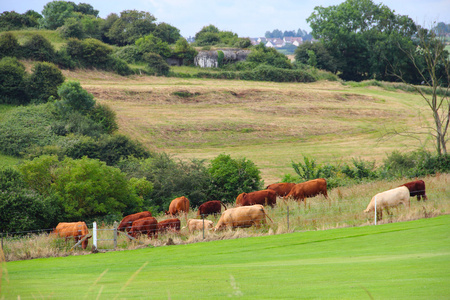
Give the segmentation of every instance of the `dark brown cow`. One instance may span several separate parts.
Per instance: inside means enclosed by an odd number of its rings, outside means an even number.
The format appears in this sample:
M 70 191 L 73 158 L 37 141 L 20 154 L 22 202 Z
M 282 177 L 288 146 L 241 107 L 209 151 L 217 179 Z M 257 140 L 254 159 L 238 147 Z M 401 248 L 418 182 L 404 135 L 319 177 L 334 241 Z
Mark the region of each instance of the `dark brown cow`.
M 274 190 L 279 197 L 284 197 L 288 195 L 291 190 L 295 185 L 295 183 L 275 183 L 267 186 L 266 189 L 269 189 Z
M 257 204 L 266 205 L 270 205 L 273 207 L 276 203 L 276 196 L 277 198 L 276 191 L 268 189 L 270 190 L 265 190 L 257 191 L 249 193 L 241 193 L 236 199 L 236 206 L 248 206 Z
M 131 229 L 129 233 L 132 237 L 136 238 L 141 234 L 146 234 L 149 238 L 153 236 L 157 238 L 158 234 L 158 223 L 155 217 L 147 217 L 146 218 L 142 218 L 137 220 L 132 223 Z
M 129 232 L 131 228 L 133 222 L 137 220 L 143 218 L 150 217 L 152 216 L 151 212 L 147 211 L 142 211 L 144 212 L 141 212 L 129 215 L 124 217 L 120 223 L 117 229 L 119 231 L 124 231 Z
M 171 218 L 173 219 L 168 219 L 158 222 L 158 230 L 159 232 L 172 231 L 176 232 L 180 231 L 180 225 L 181 223 L 179 219 L 177 218 Z
M 420 201 L 422 196 L 424 201 L 428 199 L 427 198 L 425 188 L 425 182 L 422 180 L 417 180 L 411 182 L 405 183 L 401 186 L 406 186 L 408 189 L 410 193 L 410 197 L 417 196 L 417 200 Z
M 189 213 L 189 205 L 190 203 L 188 199 L 184 196 L 172 200 L 169 206 L 169 211 L 166 211 L 165 214 L 168 215 L 176 215 L 181 212 Z
M 60 237 L 65 238 L 66 242 L 69 238 L 74 238 L 74 239 L 76 243 L 87 235 L 89 234 L 89 232 L 87 226 L 85 222 L 62 222 L 58 224 L 53 233 L 55 233 Z M 89 237 L 82 242 L 82 249 L 86 249 L 88 244 L 88 241 Z
M 328 198 L 327 191 L 327 183 L 324 178 L 316 179 L 296 184 L 287 196 L 287 198 L 292 198 L 295 200 L 299 200 L 304 201 L 306 198 L 315 196 L 321 194 Z
M 199 206 L 197 216 L 198 217 L 202 215 L 205 216 L 213 214 L 215 215 L 221 213 L 222 206 L 226 209 L 224 210 L 228 209 L 226 207 L 221 201 L 217 200 L 213 200 L 204 203 Z

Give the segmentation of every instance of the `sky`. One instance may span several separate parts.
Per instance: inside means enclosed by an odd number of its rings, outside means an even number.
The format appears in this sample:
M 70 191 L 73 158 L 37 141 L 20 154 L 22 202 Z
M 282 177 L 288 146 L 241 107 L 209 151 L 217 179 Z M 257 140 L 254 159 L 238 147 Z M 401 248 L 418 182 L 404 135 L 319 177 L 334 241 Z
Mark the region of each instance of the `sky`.
M 165 22 L 179 29 L 183 37 L 193 36 L 205 26 L 212 24 L 222 31 L 230 31 L 237 33 L 239 37 L 263 37 L 266 31 L 272 31 L 277 28 L 282 31 L 305 30 L 309 33 L 311 29 L 306 20 L 311 14 L 316 6 L 326 7 L 341 4 L 345 0 L 217 0 L 93 0 L 71 1 L 75 3 L 88 3 L 99 11 L 99 16 L 104 18 L 111 13 L 115 13 L 119 15 L 122 10 L 134 10 L 150 12 L 157 19 L 156 23 Z M 435 22 L 441 22 L 450 23 L 450 0 L 386 0 L 382 1 L 372 0 L 376 4 L 382 3 L 401 15 L 407 15 L 419 25 L 428 27 Z M 0 0 L 0 12 L 7 11 L 14 11 L 18 13 L 23 13 L 31 9 L 41 13 L 45 5 L 50 0 Z

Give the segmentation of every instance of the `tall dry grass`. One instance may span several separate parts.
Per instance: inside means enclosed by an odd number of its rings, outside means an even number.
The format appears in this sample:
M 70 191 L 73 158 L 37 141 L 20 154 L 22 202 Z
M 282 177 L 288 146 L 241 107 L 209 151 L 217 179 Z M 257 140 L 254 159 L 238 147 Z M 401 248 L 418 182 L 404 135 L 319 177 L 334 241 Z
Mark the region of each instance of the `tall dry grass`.
M 254 227 L 233 229 L 228 229 L 216 232 L 212 230 L 189 232 L 187 228 L 182 228 L 179 233 L 170 232 L 159 234 L 157 238 L 149 239 L 145 236 L 141 236 L 135 241 L 131 241 L 122 234 L 118 235 L 116 251 L 136 249 L 146 247 L 158 247 L 176 244 L 184 244 L 226 239 L 230 239 L 304 231 L 333 229 L 342 227 L 367 226 L 374 223 L 374 213 L 367 214 L 363 212 L 374 194 L 399 186 L 409 179 L 400 180 L 372 182 L 348 187 L 341 187 L 330 190 L 328 200 L 321 196 L 307 199 L 306 203 L 278 198 L 275 208 L 266 207 L 267 214 L 274 222 L 267 221 L 267 225 L 258 228 Z M 423 178 L 426 183 L 428 201 L 417 201 L 415 197 L 411 199 L 410 210 L 402 206 L 396 209 L 391 209 L 391 215 L 384 213 L 382 220 L 378 220 L 378 224 L 407 221 L 423 218 L 427 218 L 450 213 L 450 174 L 440 174 Z M 4 238 L 4 261 L 20 260 L 46 257 L 89 254 L 92 250 L 92 239 L 86 251 L 79 248 L 70 250 L 74 244 L 73 240 L 66 241 L 58 238 L 51 234 L 41 234 L 18 238 Z M 99 224 L 98 239 L 113 239 L 113 233 L 111 225 Z M 114 241 L 98 241 L 98 250 L 103 251 L 114 248 Z M 196 217 L 197 212 L 194 208 L 186 216 L 180 217 L 181 226 L 185 227 L 188 219 Z M 208 216 L 207 219 L 217 223 L 219 216 Z M 164 215 L 155 216 L 158 221 L 165 219 Z M 227 207 L 233 207 L 230 203 Z

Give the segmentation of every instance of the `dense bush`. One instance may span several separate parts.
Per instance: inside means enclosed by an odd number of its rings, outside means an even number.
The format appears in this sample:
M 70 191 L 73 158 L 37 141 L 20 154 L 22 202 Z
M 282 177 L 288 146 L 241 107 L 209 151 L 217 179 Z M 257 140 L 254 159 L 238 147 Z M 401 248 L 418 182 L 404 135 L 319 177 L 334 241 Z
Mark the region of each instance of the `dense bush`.
M 5 32 L 7 33 L 2 33 L 0 36 L 0 59 L 7 56 L 16 57 L 20 57 L 21 55 L 21 48 L 16 37 L 11 33 L 9 32 Z
M 65 145 L 65 149 L 62 149 L 64 155 L 76 159 L 86 156 L 93 159 L 98 159 L 111 166 L 128 157 L 133 156 L 137 158 L 148 158 L 150 154 L 140 143 L 133 141 L 126 136 L 116 134 L 118 135 L 103 135 L 99 138 L 79 137 L 72 140 L 70 144 Z
M 116 113 L 109 106 L 102 104 L 96 103 L 89 113 L 89 117 L 96 123 L 100 125 L 101 125 L 104 130 L 105 133 L 110 134 L 111 134 L 118 130 L 118 126 L 116 118 Z
M 67 158 L 59 162 L 56 156 L 43 156 L 30 161 L 25 162 L 18 167 L 20 171 L 24 176 L 24 181 L 30 186 L 37 188 L 48 187 L 42 191 L 59 199 L 64 211 L 63 216 L 66 221 L 73 221 L 84 220 L 99 216 L 104 216 L 110 214 L 118 214 L 134 212 L 143 209 L 143 199 L 139 197 L 134 187 L 143 186 L 135 183 L 136 179 L 130 182 L 126 177 L 119 169 L 108 166 L 103 162 L 85 157 L 79 160 L 75 160 Z M 50 183 L 45 179 L 52 177 Z
M 167 75 L 169 72 L 169 66 L 165 60 L 159 55 L 154 53 L 145 53 L 143 56 L 144 61 L 148 62 L 147 72 L 150 74 L 163 75 Z
M 352 159 L 351 164 L 341 163 L 335 165 L 329 164 L 318 164 L 314 159 L 307 157 L 303 157 L 303 162 L 292 163 L 292 166 L 297 175 L 293 176 L 288 174 L 283 177 L 283 182 L 300 182 L 322 177 L 327 179 L 328 188 L 357 184 L 362 182 L 387 179 L 406 178 L 411 178 L 420 177 L 441 172 L 450 172 L 450 155 L 434 155 L 429 152 L 423 151 L 416 151 L 403 154 L 397 151 L 390 153 L 379 167 L 375 167 L 375 161 L 367 161 L 360 159 Z
M 203 161 L 195 160 L 186 162 L 175 160 L 165 153 L 154 153 L 151 158 L 145 159 L 139 159 L 132 157 L 120 161 L 117 165 L 123 172 L 128 174 L 128 177 L 144 177 L 153 184 L 153 191 L 148 195 L 153 212 L 167 210 L 171 201 L 176 197 L 185 196 L 190 200 L 191 207 L 195 207 L 208 200 L 212 200 L 208 194 L 210 181 L 210 177 Z
M 54 62 L 57 59 L 55 50 L 53 46 L 46 38 L 39 34 L 34 34 L 30 39 L 25 42 L 22 48 L 23 56 L 30 59 L 34 60 L 50 62 Z
M 58 86 L 64 82 L 65 78 L 61 72 L 54 64 L 45 62 L 38 62 L 33 66 L 32 73 L 27 80 L 27 93 L 32 103 L 45 103 L 52 97 L 55 99 L 59 98 L 57 91 Z
M 57 144 L 61 138 L 55 135 L 52 131 L 51 127 L 55 120 L 51 103 L 47 104 L 34 106 L 18 107 L 6 115 L 2 120 L 0 124 L 0 152 L 4 154 L 19 157 L 24 155 L 34 146 L 40 146 L 40 147 Z
M 251 52 L 248 56 L 246 60 L 251 63 L 260 64 L 266 64 L 277 68 L 290 69 L 293 67 L 289 59 L 283 54 L 277 51 L 276 49 L 272 48 L 265 47 L 264 44 L 260 44 L 253 48 Z
M 122 47 L 117 47 L 114 52 L 112 56 L 118 58 L 128 63 L 134 63 L 142 61 L 142 53 L 137 49 L 139 48 L 135 45 L 130 45 Z
M 60 207 L 57 202 L 55 197 L 45 197 L 27 187 L 20 173 L 10 168 L 0 169 L 0 231 L 5 232 L 17 232 L 52 228 L 58 221 L 58 217 L 60 214 Z
M 15 58 L 11 57 L 5 57 L 0 60 L 0 103 L 7 104 L 14 104 L 16 105 L 25 104 L 29 102 L 27 95 L 25 91 L 26 90 L 25 75 L 26 77 L 25 69 L 24 65 Z
M 229 155 L 222 154 L 212 160 L 208 171 L 211 177 L 210 194 L 213 199 L 221 200 L 227 202 L 233 202 L 238 195 L 243 192 L 249 192 L 261 189 L 263 185 L 259 169 L 255 166 L 253 162 L 244 158 L 240 159 L 234 159 Z
M 79 112 L 83 114 L 87 114 L 95 105 L 95 100 L 92 94 L 88 93 L 87 91 L 82 88 L 79 82 L 71 81 L 66 81 L 60 86 L 59 86 L 57 91 L 59 96 L 62 100 L 55 102 L 55 105 L 60 114 L 64 115 L 70 112 L 75 111 Z

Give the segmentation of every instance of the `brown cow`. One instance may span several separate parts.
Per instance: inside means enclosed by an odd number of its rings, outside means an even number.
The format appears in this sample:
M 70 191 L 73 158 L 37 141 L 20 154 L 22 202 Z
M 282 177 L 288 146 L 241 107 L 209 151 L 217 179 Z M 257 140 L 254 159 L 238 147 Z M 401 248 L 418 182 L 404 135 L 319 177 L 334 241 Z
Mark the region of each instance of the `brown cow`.
M 143 218 L 150 217 L 152 216 L 151 212 L 147 211 L 142 211 L 144 212 L 141 212 L 129 215 L 124 217 L 120 223 L 117 229 L 119 231 L 124 231 L 129 232 L 131 228 L 133 222 L 137 220 Z
M 73 237 L 76 243 L 87 235 L 89 234 L 89 232 L 85 222 L 62 222 L 57 225 L 57 226 L 54 231 L 58 236 L 63 238 L 67 241 L 68 239 Z M 82 242 L 82 249 L 86 249 L 88 244 L 88 239 L 91 237 L 89 237 Z
M 250 227 L 254 225 L 258 227 L 262 224 L 266 224 L 266 216 L 273 222 L 267 214 L 262 205 L 256 204 L 258 205 L 235 207 L 236 208 L 231 208 L 223 212 L 219 220 L 214 229 L 216 231 L 226 227 L 236 228 L 237 227 Z
M 176 215 L 181 212 L 189 213 L 189 205 L 190 203 L 188 199 L 184 196 L 172 200 L 169 206 L 169 211 L 166 211 L 165 214 L 168 215 Z
M 403 184 L 402 186 L 406 186 L 408 189 L 410 193 L 410 197 L 412 197 L 417 196 L 417 200 L 420 201 L 422 196 L 424 201 L 428 199 L 427 198 L 425 188 L 425 182 L 422 180 L 415 180 L 417 181 L 408 182 Z
M 212 214 L 216 215 L 221 213 L 221 210 L 222 206 L 227 210 L 226 206 L 220 201 L 216 200 L 212 200 L 204 203 L 199 206 L 197 216 L 198 217 L 202 215 L 205 216 Z
M 180 231 L 180 225 L 181 223 L 179 219 L 177 218 L 171 218 L 173 219 L 168 219 L 158 222 L 158 230 L 159 232 L 172 231 L 176 232 Z
M 288 195 L 291 190 L 295 185 L 295 183 L 275 183 L 267 186 L 266 189 L 269 189 L 274 190 L 279 197 L 284 197 Z
M 257 191 L 249 193 L 240 193 L 236 199 L 236 206 L 248 206 L 256 204 L 266 205 L 270 205 L 273 207 L 276 203 L 276 196 L 277 198 L 276 191 L 268 189 L 270 190 L 265 190 Z
M 286 197 L 288 198 L 292 198 L 295 200 L 299 200 L 304 201 L 306 198 L 315 196 L 321 194 L 328 198 L 327 191 L 327 183 L 324 178 L 316 179 L 296 184 L 289 193 Z M 306 206 L 306 201 L 305 204 Z
M 129 233 L 132 237 L 136 238 L 141 234 L 146 234 L 149 238 L 153 236 L 157 238 L 158 234 L 158 223 L 155 217 L 147 217 L 146 218 L 142 218 L 137 220 L 132 223 L 131 229 Z

